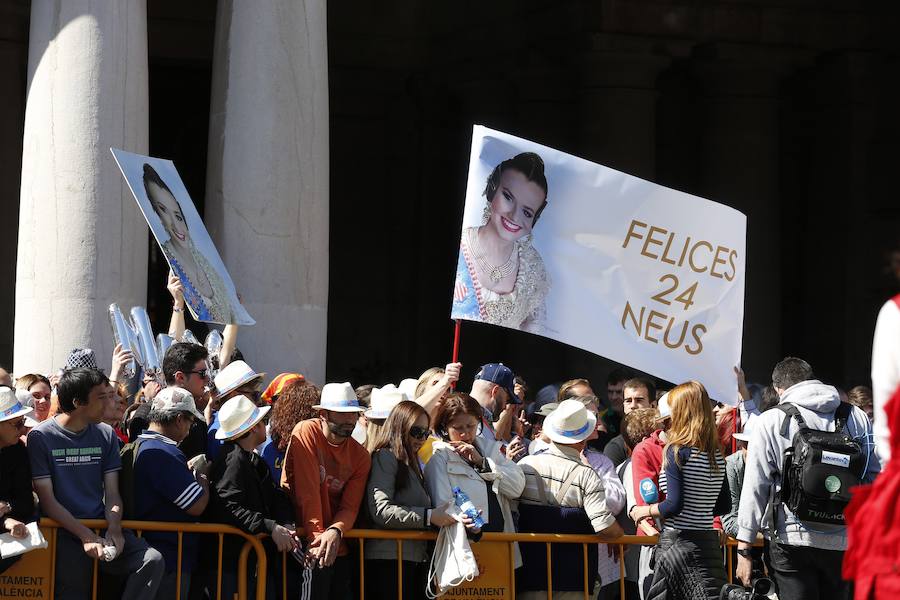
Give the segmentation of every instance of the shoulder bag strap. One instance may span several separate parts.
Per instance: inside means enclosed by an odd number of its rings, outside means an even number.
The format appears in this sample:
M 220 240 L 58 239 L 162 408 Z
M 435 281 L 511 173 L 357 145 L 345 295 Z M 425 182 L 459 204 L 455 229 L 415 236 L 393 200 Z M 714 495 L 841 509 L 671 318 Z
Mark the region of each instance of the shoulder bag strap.
M 790 418 L 792 417 L 797 421 L 798 425 L 801 429 L 807 427 L 805 422 L 796 406 L 791 403 L 782 403 L 775 406 L 788 416 L 782 421 L 780 432 L 780 434 L 787 439 L 789 431 Z
M 580 465 L 576 465 L 568 474 L 561 487 L 555 496 L 558 505 L 562 507 L 562 503 L 577 474 Z
M 852 405 L 842 401 L 834 413 L 835 432 L 839 432 L 845 428 L 848 424 L 852 409 Z

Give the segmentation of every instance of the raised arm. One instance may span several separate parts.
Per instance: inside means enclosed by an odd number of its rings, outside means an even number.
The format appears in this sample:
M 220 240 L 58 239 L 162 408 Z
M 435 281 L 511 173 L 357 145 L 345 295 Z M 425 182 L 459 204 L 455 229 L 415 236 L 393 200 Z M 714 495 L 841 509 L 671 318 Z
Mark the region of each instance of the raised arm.
M 439 381 L 434 385 L 428 388 L 418 397 L 413 400 L 425 409 L 430 416 L 437 405 L 438 401 L 444 393 L 448 391 L 451 387 L 459 378 L 461 369 L 461 363 L 447 363 L 444 373 Z
M 170 269 L 168 279 L 167 288 L 173 299 L 173 306 L 168 335 L 176 341 L 180 341 L 185 331 L 185 319 L 184 315 L 185 303 L 183 292 L 183 286 L 179 278 Z
M 227 324 L 223 331 L 223 340 L 219 355 L 219 370 L 224 369 L 229 363 L 232 355 L 236 347 L 236 343 L 239 326 L 235 324 Z
M 118 383 L 123 383 L 121 380 L 125 367 L 133 358 L 131 350 L 125 348 L 121 344 L 117 344 L 113 352 L 109 380 Z

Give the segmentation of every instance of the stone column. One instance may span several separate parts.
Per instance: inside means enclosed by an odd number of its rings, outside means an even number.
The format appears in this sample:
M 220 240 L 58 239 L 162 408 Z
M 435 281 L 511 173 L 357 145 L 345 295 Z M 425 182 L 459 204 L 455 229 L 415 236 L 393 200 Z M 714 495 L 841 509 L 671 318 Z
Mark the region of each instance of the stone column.
M 247 308 L 258 324 L 241 330 L 237 344 L 253 367 L 273 374 L 283 371 L 300 371 L 316 383 L 324 383 L 327 321 L 328 277 L 328 93 L 326 27 L 326 4 L 324 0 L 271 0 L 263 10 L 255 3 L 220 0 L 218 7 L 211 106 L 206 208 L 206 224 Z
M 671 59 L 656 53 L 651 42 L 643 39 L 602 34 L 595 34 L 592 39 L 590 52 L 585 53 L 583 75 L 584 88 L 579 91 L 581 120 L 580 125 L 580 152 L 583 157 L 629 174 L 654 181 L 656 173 L 656 109 L 658 94 L 656 82 L 660 72 L 668 66 Z
M 50 373 L 61 367 L 72 347 L 92 347 L 100 365 L 108 370 L 113 343 L 107 316 L 108 303 L 117 302 L 125 309 L 146 303 L 147 227 L 108 149 L 113 146 L 145 154 L 148 148 L 148 102 L 146 0 L 95 3 L 85 0 L 32 0 L 31 11 L 27 101 L 25 115 L 16 288 L 14 370 L 20 374 L 35 371 Z
M 749 380 L 766 381 L 773 367 L 782 357 L 782 310 L 783 278 L 792 274 L 783 272 L 782 236 L 790 233 L 782 228 L 778 160 L 779 153 L 778 86 L 782 78 L 804 60 L 802 56 L 731 44 L 711 44 L 695 48 L 691 67 L 701 86 L 701 172 L 698 193 L 711 200 L 731 206 L 747 215 L 747 234 L 743 347 L 743 367 Z

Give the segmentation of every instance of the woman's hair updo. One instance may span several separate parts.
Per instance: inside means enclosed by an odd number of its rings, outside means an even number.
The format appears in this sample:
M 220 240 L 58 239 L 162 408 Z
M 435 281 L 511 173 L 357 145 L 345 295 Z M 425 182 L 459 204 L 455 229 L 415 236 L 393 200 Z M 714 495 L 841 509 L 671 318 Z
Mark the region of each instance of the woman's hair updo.
M 504 170 L 513 169 L 522 173 L 528 181 L 534 183 L 544 191 L 545 197 L 544 201 L 535 213 L 532 226 L 536 223 L 547 204 L 548 186 L 544 170 L 544 162 L 538 154 L 531 152 L 524 152 L 504 161 L 496 166 L 488 178 L 484 192 L 488 202 L 491 202 L 499 187 L 501 176 Z

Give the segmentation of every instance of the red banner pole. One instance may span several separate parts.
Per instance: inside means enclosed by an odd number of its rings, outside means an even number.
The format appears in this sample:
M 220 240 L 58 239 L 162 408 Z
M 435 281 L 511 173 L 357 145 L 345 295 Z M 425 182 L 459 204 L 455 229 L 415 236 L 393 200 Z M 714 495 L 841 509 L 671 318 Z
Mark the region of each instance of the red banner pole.
M 460 341 L 461 320 L 456 318 L 455 323 L 454 340 L 452 354 L 452 358 L 451 362 L 454 363 L 458 362 L 459 345 Z M 451 385 L 451 389 L 455 389 L 456 385 L 455 380 Z
M 737 433 L 741 431 L 740 414 L 739 410 L 736 406 L 733 410 L 733 432 Z M 735 453 L 737 450 L 737 441 L 732 435 L 732 453 Z

